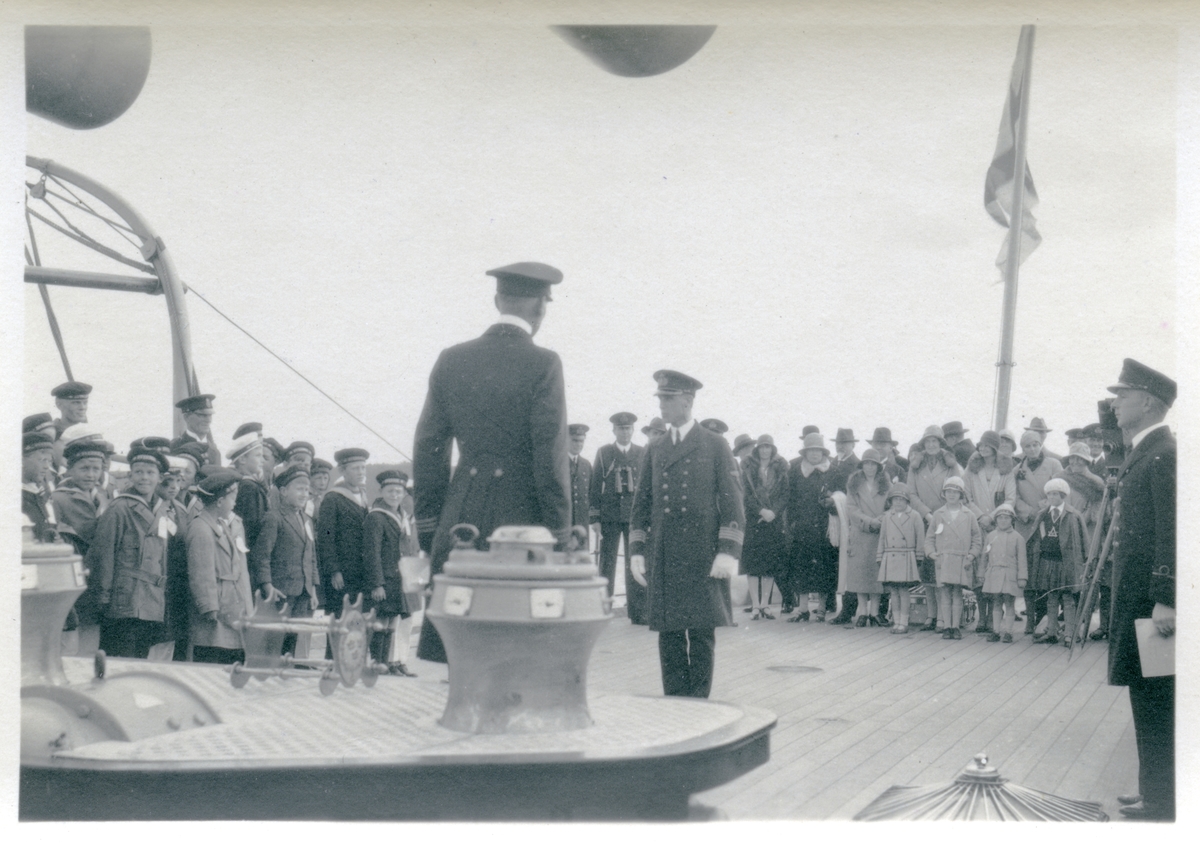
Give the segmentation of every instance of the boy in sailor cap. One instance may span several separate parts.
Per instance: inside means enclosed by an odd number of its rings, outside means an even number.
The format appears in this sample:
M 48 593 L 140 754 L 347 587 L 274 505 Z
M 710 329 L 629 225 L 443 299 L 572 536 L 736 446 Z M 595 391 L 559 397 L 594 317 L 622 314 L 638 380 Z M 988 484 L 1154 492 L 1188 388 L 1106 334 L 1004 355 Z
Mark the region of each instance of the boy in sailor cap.
M 668 434 L 648 448 L 644 477 L 636 489 L 631 518 L 631 574 L 646 590 L 649 627 L 659 633 L 659 652 L 664 694 L 708 698 L 712 682 L 715 651 L 715 626 L 732 626 L 729 580 L 737 571 L 745 524 L 740 473 L 725 438 L 696 424 L 691 410 L 700 382 L 677 371 L 661 370 L 654 374 L 662 417 L 669 426 Z
M 156 491 L 169 466 L 165 455 L 139 447 L 130 451 L 127 458 L 130 469 L 130 487 L 116 497 L 99 519 L 87 556 L 89 603 L 100 612 L 100 647 L 109 656 L 146 658 L 152 646 L 170 640 L 164 625 L 167 575 L 167 544 L 173 528 L 157 509 Z
M 233 510 L 242 520 L 247 546 L 253 548 L 269 507 L 268 491 L 263 478 L 263 446 L 259 435 L 254 432 L 248 432 L 235 439 L 226 455 L 231 462 L 231 468 L 241 476 L 236 504 Z
M 289 617 L 311 617 L 318 604 L 318 578 L 316 564 L 315 529 L 312 520 L 305 511 L 310 489 L 310 477 L 306 468 L 299 465 L 290 465 L 274 478 L 274 485 L 279 491 L 280 507 L 268 511 L 249 558 L 252 585 L 268 599 L 286 600 Z M 306 658 L 311 634 L 290 634 L 283 639 L 281 653 Z
M 231 623 L 254 609 L 246 556 L 248 548 L 241 520 L 233 511 L 244 476 L 233 470 L 210 465 L 197 486 L 197 492 L 205 507 L 188 525 L 186 536 L 189 584 L 192 598 L 189 625 L 192 659 L 197 662 L 232 664 L 246 660 L 240 634 Z
M 414 556 L 417 550 L 411 520 L 401 507 L 406 495 L 407 474 L 397 470 L 387 470 L 375 476 L 380 488 L 380 495 L 372 504 L 365 518 L 363 544 L 365 566 L 363 588 L 371 590 L 363 609 L 374 608 L 378 617 L 388 622 L 388 629 L 374 633 L 371 642 L 371 654 L 375 661 L 386 664 L 391 674 L 399 676 L 417 676 L 404 665 L 408 653 L 411 628 L 411 615 L 399 570 L 401 556 Z M 395 648 L 398 658 L 390 658 Z
M 366 486 L 368 450 L 354 447 L 341 449 L 333 454 L 342 476 L 328 491 L 321 506 L 317 524 L 317 558 L 322 581 L 325 608 L 328 614 L 340 614 L 346 596 L 353 604 L 363 592 L 369 593 L 371 589 L 364 589 L 363 527 L 368 509 Z M 333 655 L 327 645 L 327 656 Z
M 46 483 L 46 478 L 51 469 L 53 457 L 53 436 L 48 432 L 30 431 L 23 433 L 22 489 L 22 513 L 33 523 L 35 539 L 42 542 L 53 542 L 57 538 L 55 514 Z

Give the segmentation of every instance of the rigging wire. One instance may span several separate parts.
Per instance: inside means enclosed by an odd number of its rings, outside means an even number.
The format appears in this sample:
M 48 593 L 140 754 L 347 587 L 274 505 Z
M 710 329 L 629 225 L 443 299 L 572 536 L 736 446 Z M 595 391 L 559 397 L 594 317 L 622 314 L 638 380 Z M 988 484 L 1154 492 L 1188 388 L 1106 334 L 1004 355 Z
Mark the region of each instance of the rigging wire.
M 287 361 L 264 344 L 247 330 L 218 308 L 192 286 L 188 285 L 187 292 L 195 295 L 215 312 L 308 384 L 381 441 L 396 451 L 405 459 L 411 461 L 411 457 L 330 395 Z

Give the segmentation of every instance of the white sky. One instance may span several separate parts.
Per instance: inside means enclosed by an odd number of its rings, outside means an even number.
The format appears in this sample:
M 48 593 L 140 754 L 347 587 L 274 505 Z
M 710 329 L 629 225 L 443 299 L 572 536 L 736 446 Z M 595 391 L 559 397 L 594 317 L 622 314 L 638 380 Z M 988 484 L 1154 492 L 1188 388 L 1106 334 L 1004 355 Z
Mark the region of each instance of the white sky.
M 853 427 L 861 438 L 885 424 L 906 444 L 930 424 L 960 418 L 976 438 L 990 423 L 1002 290 L 994 263 L 1004 232 L 982 209 L 982 179 L 992 156 L 1019 26 L 811 26 L 773 22 L 724 24 L 692 61 L 662 76 L 626 80 L 599 70 L 541 24 L 432 26 L 395 21 L 359 27 L 155 25 L 151 74 L 137 103 L 108 127 L 80 133 L 30 116 L 26 149 L 89 174 L 130 200 L 162 235 L 183 278 L 408 453 L 430 366 L 442 347 L 477 335 L 494 316 L 486 269 L 517 260 L 545 260 L 566 273 L 538 340 L 564 357 L 570 418 L 593 426 L 589 451 L 608 436 L 608 415 L 627 408 L 646 421 L 657 412 L 650 372 L 678 368 L 703 380 L 696 414 L 724 418 L 735 432 L 772 433 L 790 456 L 804 424 Z M 1022 267 L 1010 428 L 1045 416 L 1060 450 L 1063 429 L 1089 422 L 1126 354 L 1174 373 L 1176 31 L 1168 27 L 1100 28 L 1043 24 L 1034 51 L 1029 159 L 1042 203 L 1036 213 L 1045 242 Z M 95 384 L 91 419 L 122 446 L 135 436 L 169 432 L 170 360 L 162 299 L 56 288 L 52 291 L 77 377 Z M 311 439 L 325 456 L 344 444 L 363 444 L 382 460 L 397 456 L 192 297 L 194 352 L 201 386 L 218 395 L 215 431 L 223 446 L 239 423 L 254 419 L 279 440 Z M 53 408 L 47 390 L 64 379 L 35 288 L 25 288 L 24 413 Z

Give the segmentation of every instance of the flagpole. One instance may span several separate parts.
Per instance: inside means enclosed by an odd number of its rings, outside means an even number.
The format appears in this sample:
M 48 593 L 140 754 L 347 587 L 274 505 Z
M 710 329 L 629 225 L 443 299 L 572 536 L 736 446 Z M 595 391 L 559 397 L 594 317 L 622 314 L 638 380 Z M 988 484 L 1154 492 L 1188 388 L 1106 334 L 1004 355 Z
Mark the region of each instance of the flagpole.
M 1023 236 L 1028 108 L 1033 41 L 1035 26 L 1023 24 L 1017 51 L 1024 59 L 1018 112 L 1014 134 L 1015 152 L 1012 208 L 1009 220 L 1008 254 L 1005 266 L 1000 355 L 997 363 L 998 375 L 994 431 L 1006 428 L 1012 377 L 1017 288 Z

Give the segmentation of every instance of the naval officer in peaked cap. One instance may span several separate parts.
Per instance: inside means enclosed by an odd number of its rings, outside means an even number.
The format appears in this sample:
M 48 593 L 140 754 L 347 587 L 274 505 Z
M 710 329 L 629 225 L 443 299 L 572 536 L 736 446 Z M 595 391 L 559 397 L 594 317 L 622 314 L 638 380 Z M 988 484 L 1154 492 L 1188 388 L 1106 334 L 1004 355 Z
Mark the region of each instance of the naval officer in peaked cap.
M 442 350 L 430 374 L 428 392 L 415 434 L 414 455 L 415 515 L 420 547 L 431 555 L 431 573 L 440 573 L 453 544 L 450 529 L 458 523 L 473 524 L 479 531 L 477 547 L 484 549 L 488 535 L 502 525 L 542 525 L 564 545 L 570 531 L 571 511 L 567 421 L 563 370 L 559 355 L 532 342 L 551 300 L 551 288 L 563 280 L 560 270 L 537 262 L 520 262 L 486 272 L 496 279 L 495 305 L 501 316 L 481 337 Z M 445 662 L 445 651 L 433 625 L 425 624 L 417 651 L 420 658 Z M 460 460 L 451 473 L 451 450 L 457 440 Z
M 644 448 L 631 442 L 637 415 L 623 410 L 610 416 L 615 441 L 599 447 L 593 465 L 589 520 L 598 527 L 600 536 L 599 559 L 600 574 L 608 581 L 608 595 L 613 595 L 618 545 L 624 538 L 627 609 L 629 620 L 635 624 L 646 624 L 644 592 L 629 574 L 629 523 L 634 491 L 637 485 L 644 452 Z
M 201 394 L 187 397 L 174 404 L 182 413 L 185 429 L 180 436 L 171 441 L 170 446 L 172 450 L 189 442 L 203 442 L 207 447 L 206 465 L 210 467 L 221 467 L 221 455 L 219 449 L 209 439 L 214 411 L 213 406 L 214 394 Z
M 568 425 L 569 440 L 568 445 L 571 503 L 571 526 L 580 525 L 587 531 L 589 521 L 589 495 L 592 476 L 592 466 L 582 455 L 582 450 L 585 444 L 587 434 L 590 429 L 586 424 L 578 423 Z
M 1108 388 L 1115 396 L 1110 406 L 1130 448 L 1117 476 L 1116 524 L 1112 530 L 1111 610 L 1109 624 L 1108 683 L 1128 687 L 1135 730 L 1139 767 L 1139 794 L 1119 798 L 1124 816 L 1140 820 L 1174 821 L 1175 817 L 1175 675 L 1143 677 L 1135 620 L 1150 619 L 1154 629 L 1151 635 L 1166 639 L 1176 636 L 1176 442 L 1164 419 L 1176 399 L 1177 382 L 1145 365 L 1126 358 L 1117 384 Z
M 663 420 L 669 425 L 668 434 L 649 446 L 642 479 L 635 494 L 631 523 L 632 574 L 647 590 L 649 627 L 659 633 L 659 651 L 663 685 L 665 695 L 709 697 L 713 675 L 716 626 L 732 626 L 729 579 L 737 573 L 745 523 L 740 471 L 724 437 L 701 426 L 692 418 L 692 406 L 700 381 L 670 369 L 654 373 Z

